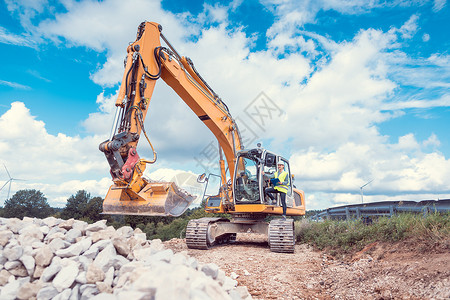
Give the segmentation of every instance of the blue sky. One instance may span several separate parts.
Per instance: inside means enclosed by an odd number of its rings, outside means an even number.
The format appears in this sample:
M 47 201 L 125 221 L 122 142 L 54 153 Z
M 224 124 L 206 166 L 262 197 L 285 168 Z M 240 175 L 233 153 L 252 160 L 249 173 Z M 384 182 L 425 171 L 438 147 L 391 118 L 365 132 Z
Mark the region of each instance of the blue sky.
M 128 42 L 133 41 L 137 27 L 142 20 L 160 22 L 165 34 L 181 55 L 192 58 L 198 70 L 229 106 L 232 113 L 253 136 L 251 148 L 256 141 L 290 159 L 297 186 L 306 191 L 308 208 L 315 209 L 360 202 L 359 187 L 373 178 L 372 183 L 364 188 L 365 201 L 442 199 L 450 197 L 450 136 L 448 132 L 450 112 L 450 39 L 446 29 L 450 24 L 450 9 L 446 0 L 424 1 L 344 1 L 190 1 L 60 1 L 25 1 L 8 0 L 0 2 L 0 53 L 3 59 L 0 71 L 0 163 L 5 164 L 13 176 L 28 181 L 12 183 L 11 192 L 26 188 L 40 189 L 52 205 L 63 206 L 67 198 L 81 188 L 103 197 L 110 183 L 107 161 L 96 148 L 108 136 L 115 97 L 123 71 L 123 60 Z M 216 163 L 205 158 L 204 153 L 214 138 L 170 89 L 162 81 L 157 83 L 146 125 L 160 160 L 148 170 L 148 176 L 169 180 L 180 172 L 202 173 L 206 164 L 214 171 Z M 261 99 L 262 93 L 281 108 L 279 116 L 267 119 L 264 126 L 258 126 L 248 113 Z M 142 142 L 138 149 L 142 156 L 151 157 L 149 146 Z M 6 172 L 0 171 L 0 184 L 8 179 Z M 5 189 L 0 192 L 0 206 L 6 197 Z

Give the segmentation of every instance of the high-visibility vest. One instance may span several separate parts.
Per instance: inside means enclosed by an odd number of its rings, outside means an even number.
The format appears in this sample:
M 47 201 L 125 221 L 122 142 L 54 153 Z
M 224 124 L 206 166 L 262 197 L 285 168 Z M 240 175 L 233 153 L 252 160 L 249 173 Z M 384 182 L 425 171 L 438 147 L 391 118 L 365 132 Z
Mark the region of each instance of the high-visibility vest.
M 275 178 L 277 178 L 281 181 L 279 182 L 284 182 L 288 174 L 286 171 L 284 171 L 280 174 L 277 173 L 279 172 L 274 172 Z M 273 188 L 278 191 L 280 192 L 287 193 L 288 188 L 287 185 L 277 185 Z

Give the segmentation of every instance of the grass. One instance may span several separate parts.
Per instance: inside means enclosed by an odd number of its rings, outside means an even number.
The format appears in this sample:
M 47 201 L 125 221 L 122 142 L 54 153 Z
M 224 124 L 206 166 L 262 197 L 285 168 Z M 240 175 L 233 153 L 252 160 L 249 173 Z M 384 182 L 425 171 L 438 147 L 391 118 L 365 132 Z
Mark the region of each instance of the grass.
M 322 222 L 315 222 L 305 219 L 300 221 L 296 221 L 295 228 L 296 241 L 310 244 L 321 250 L 325 249 L 332 250 L 333 253 L 345 253 L 353 251 L 359 251 L 369 244 L 376 241 L 389 242 L 395 242 L 407 239 L 413 239 L 427 242 L 442 243 L 446 243 L 450 238 L 450 214 L 430 214 L 425 217 L 421 215 L 407 214 L 401 214 L 391 217 L 381 217 L 374 220 L 372 224 L 366 225 L 360 220 L 342 221 L 330 220 L 326 220 Z

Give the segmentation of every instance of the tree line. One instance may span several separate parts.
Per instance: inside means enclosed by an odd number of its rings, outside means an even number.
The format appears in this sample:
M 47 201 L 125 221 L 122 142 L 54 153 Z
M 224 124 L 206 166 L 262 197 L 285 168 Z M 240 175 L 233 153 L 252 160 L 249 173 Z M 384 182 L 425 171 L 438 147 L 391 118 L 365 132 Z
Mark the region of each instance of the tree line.
M 173 238 L 183 238 L 185 234 L 185 229 L 189 220 L 205 217 L 204 204 L 200 207 L 189 209 L 180 217 L 151 217 L 143 216 L 105 215 L 101 214 L 103 201 L 102 197 L 92 197 L 86 190 L 80 190 L 75 194 L 70 196 L 67 200 L 65 207 L 61 208 L 55 208 L 50 206 L 44 194 L 40 191 L 32 189 L 33 190 L 21 190 L 17 192 L 9 199 L 5 201 L 4 207 L 0 207 L 0 217 L 11 218 L 35 217 L 41 219 L 52 216 L 57 218 L 66 219 L 72 218 L 92 223 L 103 219 L 107 219 L 107 224 L 117 229 L 123 226 L 130 226 L 133 228 L 139 228 L 146 233 L 148 239 L 153 239 L 158 238 L 164 241 Z

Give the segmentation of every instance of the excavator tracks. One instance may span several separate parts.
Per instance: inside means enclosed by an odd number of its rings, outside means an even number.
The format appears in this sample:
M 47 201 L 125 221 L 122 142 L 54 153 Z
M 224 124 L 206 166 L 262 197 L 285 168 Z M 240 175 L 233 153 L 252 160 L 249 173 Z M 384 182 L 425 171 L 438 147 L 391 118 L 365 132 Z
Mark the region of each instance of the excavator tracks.
M 272 252 L 289 253 L 294 253 L 294 247 L 295 243 L 294 234 L 294 224 L 292 219 L 282 220 L 284 219 L 275 219 L 270 222 L 268 232 L 268 237 L 270 249 Z
M 218 221 L 228 221 L 227 219 L 219 218 L 202 218 L 189 221 L 186 230 L 186 243 L 189 249 L 201 249 L 205 250 L 210 248 L 218 244 L 229 243 L 234 242 L 236 238 L 236 234 L 227 234 L 214 238 L 211 231 L 211 227 Z

